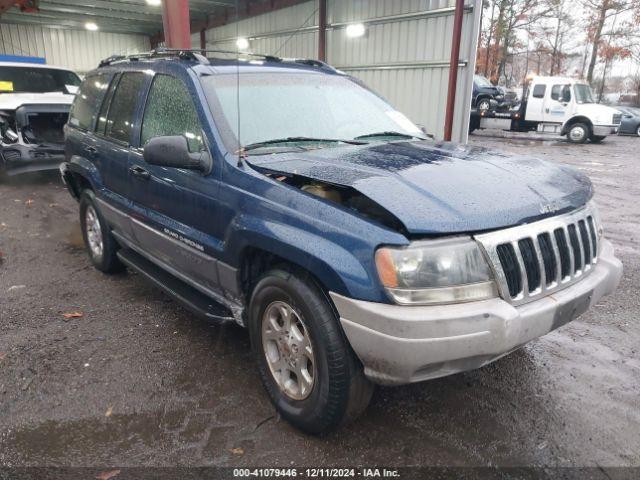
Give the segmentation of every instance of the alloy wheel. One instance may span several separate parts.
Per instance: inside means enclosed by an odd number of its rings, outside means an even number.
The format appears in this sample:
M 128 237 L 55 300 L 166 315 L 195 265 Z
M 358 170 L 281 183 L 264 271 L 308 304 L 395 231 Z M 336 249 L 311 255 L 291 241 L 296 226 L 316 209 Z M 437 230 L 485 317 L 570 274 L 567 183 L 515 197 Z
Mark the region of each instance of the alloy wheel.
M 316 370 L 314 355 L 309 332 L 299 314 L 288 303 L 281 301 L 273 301 L 265 310 L 262 319 L 262 342 L 264 354 L 272 376 L 283 393 L 293 400 L 302 400 L 309 396 L 315 384 Z
M 94 258 L 98 259 L 102 257 L 104 246 L 103 247 L 102 233 L 99 218 L 93 206 L 89 205 L 86 209 L 85 214 L 85 222 L 86 236 L 91 254 Z

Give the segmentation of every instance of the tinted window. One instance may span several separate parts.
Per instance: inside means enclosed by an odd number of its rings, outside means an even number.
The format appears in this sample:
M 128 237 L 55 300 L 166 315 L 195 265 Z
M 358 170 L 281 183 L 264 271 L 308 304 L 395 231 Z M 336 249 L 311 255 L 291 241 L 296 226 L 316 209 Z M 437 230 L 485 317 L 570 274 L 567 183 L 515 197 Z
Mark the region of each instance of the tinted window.
M 551 92 L 551 98 L 558 101 L 567 102 L 571 101 L 571 94 L 569 85 L 553 85 Z
M 204 149 L 200 124 L 191 98 L 185 86 L 179 79 L 165 75 L 157 75 L 152 84 L 144 113 L 141 137 L 141 145 L 145 144 L 149 139 L 159 136 L 169 136 L 178 135 L 186 137 L 191 152 L 196 152 Z
M 102 103 L 95 130 L 97 133 L 104 134 L 106 129 L 107 117 L 109 109 L 110 104 L 120 77 L 114 77 L 106 94 Z
M 544 98 L 545 93 L 546 89 L 546 85 L 542 84 L 538 84 L 534 86 L 532 96 L 535 98 Z
M 109 106 L 107 118 L 105 135 L 113 139 L 129 144 L 133 126 L 136 103 L 136 99 L 139 98 L 141 87 L 144 81 L 144 73 L 134 72 L 136 73 L 124 73 L 121 77 Z
M 0 66 L 0 92 L 29 93 L 35 93 L 58 92 L 71 93 L 67 88 L 67 86 L 77 87 L 80 83 L 79 77 L 74 73 L 70 71 L 57 69 L 33 67 Z
M 109 78 L 104 75 L 93 75 L 85 78 L 74 100 L 70 113 L 69 124 L 85 130 L 88 130 L 92 128 L 97 115 L 97 111 L 109 84 Z
M 551 98 L 559 101 L 561 98 L 562 85 L 555 85 L 552 87 L 551 94 Z

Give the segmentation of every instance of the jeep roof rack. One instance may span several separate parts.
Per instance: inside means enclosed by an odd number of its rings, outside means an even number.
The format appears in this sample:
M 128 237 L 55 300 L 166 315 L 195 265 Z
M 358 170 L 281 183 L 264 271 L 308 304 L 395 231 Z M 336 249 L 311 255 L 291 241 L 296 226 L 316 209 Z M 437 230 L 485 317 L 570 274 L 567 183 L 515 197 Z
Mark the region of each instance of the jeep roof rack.
M 210 63 L 205 54 L 210 53 L 218 53 L 228 55 L 253 57 L 261 59 L 268 62 L 287 63 L 296 63 L 330 70 L 336 72 L 335 68 L 320 60 L 303 58 L 283 58 L 273 55 L 217 49 L 179 49 L 159 48 L 147 52 L 125 55 L 114 55 L 103 60 L 99 63 L 99 67 L 106 66 L 122 62 L 133 62 L 146 59 L 163 58 L 176 58 L 194 61 L 206 65 Z

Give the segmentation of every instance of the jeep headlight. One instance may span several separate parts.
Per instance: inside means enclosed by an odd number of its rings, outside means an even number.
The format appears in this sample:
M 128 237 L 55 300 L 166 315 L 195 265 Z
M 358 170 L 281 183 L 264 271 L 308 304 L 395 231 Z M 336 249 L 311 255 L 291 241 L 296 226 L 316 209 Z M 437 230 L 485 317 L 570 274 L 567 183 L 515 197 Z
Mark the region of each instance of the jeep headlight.
M 468 237 L 458 237 L 449 239 L 415 242 L 406 247 L 384 247 L 377 250 L 375 260 L 380 279 L 391 298 L 398 304 L 441 304 L 474 301 L 497 297 L 497 290 L 491 270 L 477 243 Z

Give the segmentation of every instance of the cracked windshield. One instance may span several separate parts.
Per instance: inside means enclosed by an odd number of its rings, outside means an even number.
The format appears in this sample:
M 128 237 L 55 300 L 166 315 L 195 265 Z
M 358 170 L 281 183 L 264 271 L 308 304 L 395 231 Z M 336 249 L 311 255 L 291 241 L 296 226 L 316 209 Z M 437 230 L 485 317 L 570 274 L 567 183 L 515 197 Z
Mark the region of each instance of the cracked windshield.
M 236 150 L 237 146 L 247 147 L 263 142 L 288 139 L 315 139 L 339 141 L 370 140 L 424 137 L 422 131 L 403 114 L 396 110 L 378 96 L 347 78 L 340 76 L 318 75 L 311 73 L 290 74 L 278 73 L 264 74 L 240 73 L 240 92 L 238 96 L 238 80 L 235 74 L 207 76 L 201 80 L 217 124 L 221 125 L 228 148 Z M 238 123 L 238 100 L 240 108 L 240 122 Z

